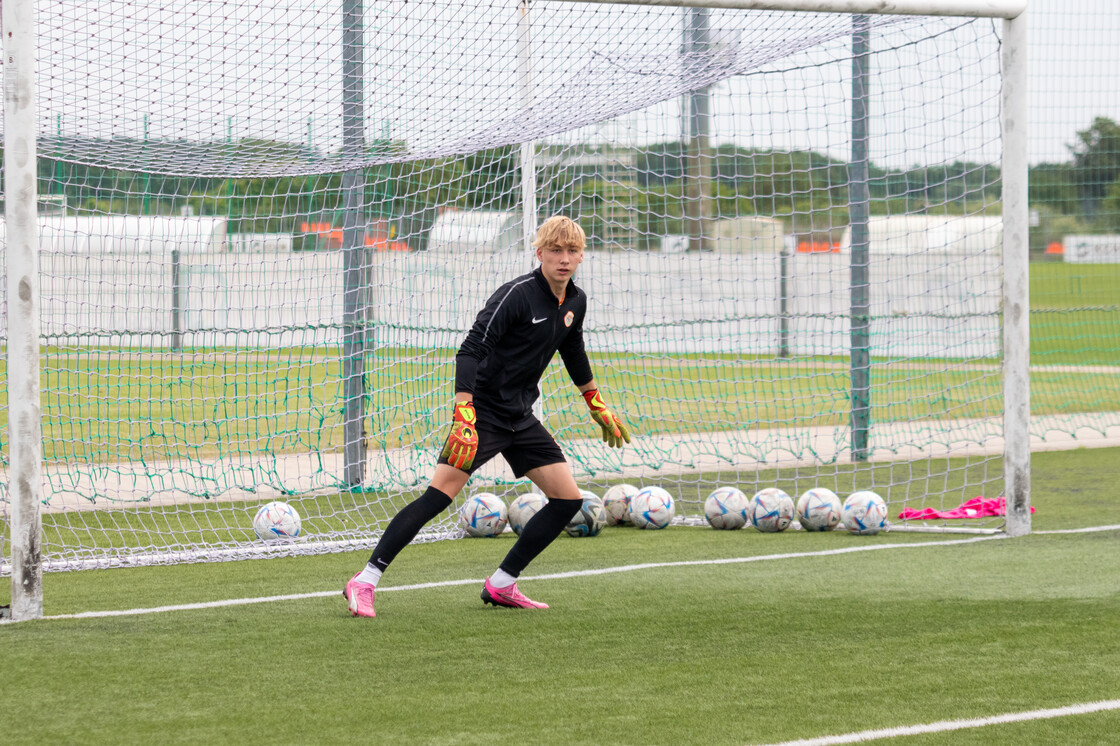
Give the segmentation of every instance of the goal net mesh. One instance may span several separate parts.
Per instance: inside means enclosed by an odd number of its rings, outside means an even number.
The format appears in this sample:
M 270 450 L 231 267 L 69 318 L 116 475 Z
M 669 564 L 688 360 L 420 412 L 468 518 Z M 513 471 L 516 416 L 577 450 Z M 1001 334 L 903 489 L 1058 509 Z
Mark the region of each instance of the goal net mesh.
M 586 343 L 604 396 L 633 426 L 635 441 L 621 451 L 607 449 L 558 360 L 542 380 L 541 416 L 565 450 L 581 487 L 600 493 L 618 482 L 662 485 L 678 498 L 678 516 L 699 523 L 705 497 L 715 486 L 781 487 L 794 497 L 813 486 L 881 493 L 897 527 L 904 508 L 943 510 L 1002 491 L 999 37 L 992 19 L 870 16 L 862 22 L 840 14 L 680 9 L 533 1 L 527 14 L 514 2 L 287 1 L 163 3 L 55 1 L 40 4 L 38 15 L 44 559 L 49 570 L 370 548 L 392 515 L 426 486 L 449 421 L 455 352 L 485 299 L 501 283 L 535 266 L 525 235 L 550 214 L 568 214 L 583 224 L 590 242 L 576 281 L 589 292 Z M 853 32 L 866 27 L 867 218 L 865 231 L 853 226 Z M 289 501 L 303 517 L 303 536 L 294 543 L 266 544 L 250 528 L 257 507 L 274 498 Z M 512 497 L 529 489 L 499 459 L 480 471 L 467 488 Z M 423 540 L 456 536 L 451 511 L 426 529 Z M 1002 517 L 976 518 L 963 526 L 998 528 Z M 853 261 L 863 262 L 867 280 L 853 284 Z

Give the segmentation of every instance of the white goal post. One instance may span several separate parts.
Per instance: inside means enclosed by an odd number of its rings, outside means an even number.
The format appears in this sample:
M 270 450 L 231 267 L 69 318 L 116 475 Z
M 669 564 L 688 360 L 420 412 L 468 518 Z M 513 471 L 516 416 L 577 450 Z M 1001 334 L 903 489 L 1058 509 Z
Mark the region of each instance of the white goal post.
M 42 617 L 42 577 L 41 554 L 42 444 L 40 398 L 40 353 L 38 212 L 36 130 L 36 57 L 34 0 L 10 0 L 2 5 L 4 72 L 4 212 L 7 231 L 7 297 L 8 332 L 7 349 L 8 368 L 9 478 L 12 581 L 11 618 L 16 621 Z
M 697 8 L 729 8 L 749 10 L 776 10 L 863 14 L 896 14 L 1003 18 L 1001 107 L 1003 228 L 1003 292 L 1004 466 L 1005 494 L 1008 500 L 1006 531 L 1011 537 L 1030 533 L 1030 500 L 1029 289 L 1028 198 L 1027 35 L 1025 14 L 1028 0 L 788 0 L 564 0 L 568 2 L 632 4 Z
M 776 152 L 788 161 L 787 213 L 776 207 L 775 194 L 692 194 L 690 152 L 665 147 L 664 129 L 633 123 L 631 133 L 612 139 L 618 120 L 662 106 L 667 96 L 624 99 L 614 111 L 579 112 L 582 100 L 564 101 L 570 81 L 557 72 L 539 96 L 545 71 L 534 60 L 565 59 L 556 34 L 537 33 L 534 0 L 493 0 L 486 9 L 499 25 L 516 17 L 512 55 L 495 54 L 497 71 L 456 54 L 477 81 L 484 111 L 467 110 L 475 100 L 452 85 L 443 90 L 438 70 L 430 80 L 394 79 L 392 107 L 363 99 L 361 0 L 314 0 L 343 10 L 341 30 L 301 29 L 311 50 L 306 67 L 292 63 L 290 82 L 261 76 L 251 86 L 222 89 L 237 77 L 217 68 L 198 89 L 223 102 L 208 114 L 178 90 L 145 100 L 142 85 L 162 79 L 154 53 L 150 79 L 133 75 L 122 100 L 135 95 L 135 108 L 99 109 L 98 87 L 72 88 L 66 73 L 49 79 L 61 81 L 45 117 L 35 93 L 44 91 L 34 67 L 51 64 L 52 54 L 38 45 L 34 0 L 3 2 L 8 492 L 0 492 L 0 507 L 7 507 L 7 533 L 0 531 L 0 566 L 12 575 L 11 619 L 42 617 L 43 514 L 82 546 L 62 558 L 51 556 L 64 569 L 135 564 L 157 555 L 174 562 L 281 555 L 289 550 L 252 544 L 241 522 L 247 504 L 273 489 L 273 495 L 305 494 L 323 513 L 323 541 L 305 544 L 304 552 L 340 551 L 368 546 L 383 525 L 383 513 L 421 480 L 437 427 L 437 376 L 445 376 L 447 351 L 456 346 L 484 290 L 462 281 L 477 266 L 487 280 L 524 272 L 536 218 L 543 210 L 582 210 L 595 245 L 580 276 L 600 304 L 596 328 L 588 329 L 591 352 L 627 352 L 638 362 L 611 371 L 616 379 L 659 381 L 665 370 L 704 366 L 765 370 L 751 384 L 754 395 L 803 368 L 808 399 L 821 381 L 845 372 L 844 346 L 859 314 L 835 303 L 847 288 L 849 259 L 872 231 L 868 211 L 851 213 L 853 230 L 828 223 L 823 240 L 815 222 L 849 206 L 812 203 L 816 191 L 792 183 L 797 171 L 824 173 L 825 192 L 850 168 L 867 201 L 867 154 L 854 151 L 868 133 L 856 131 L 858 96 L 852 96 L 851 159 L 812 160 L 815 148 L 771 130 L 778 145 L 726 148 L 720 155 L 738 169 L 772 167 Z M 907 258 L 887 257 L 875 278 L 896 288 L 934 278 L 941 283 L 921 308 L 886 308 L 879 329 L 903 378 L 923 361 L 958 358 L 981 371 L 1000 366 L 1002 451 L 986 454 L 993 464 L 1002 456 L 1005 532 L 1013 536 L 1030 533 L 1026 0 L 563 0 L 546 4 L 554 22 L 557 6 L 642 6 L 878 16 L 899 15 L 1003 19 L 999 41 L 999 213 L 989 198 L 994 178 L 960 196 L 962 215 L 945 211 L 940 225 L 921 228 L 923 247 L 938 263 L 903 277 Z M 597 485 L 687 459 L 693 472 L 776 467 L 759 445 L 737 435 L 742 417 L 729 416 L 724 428 L 645 433 L 640 457 L 576 453 L 580 476 Z M 45 447 L 41 358 L 83 359 L 69 372 L 116 379 L 67 401 L 94 407 L 130 384 L 143 413 L 104 411 L 55 417 L 70 440 L 61 455 Z M 688 94 L 744 72 L 714 54 L 681 55 L 677 110 L 659 109 L 649 117 L 707 136 L 697 111 L 709 104 Z M 759 420 L 796 442 L 796 456 L 835 465 L 848 444 L 832 442 L 835 421 L 847 412 L 794 411 Z M 983 266 L 1000 265 L 959 294 L 943 248 L 988 236 L 992 220 L 1000 221 L 1000 247 L 985 246 Z M 632 42 L 631 57 L 590 54 L 585 78 L 600 95 L 615 72 L 633 85 L 669 57 L 641 57 L 641 42 Z M 236 117 L 245 111 L 268 121 L 270 110 L 254 97 L 294 96 L 288 130 L 238 131 Z M 135 433 L 127 417 L 145 417 L 187 389 L 197 421 L 167 420 Z M 232 236 L 273 235 L 274 222 L 299 232 L 300 249 L 250 253 Z M 700 401 L 713 412 L 736 381 L 666 382 L 684 390 L 677 406 Z M 704 199 L 773 202 L 718 221 L 731 233 L 706 234 Z M 40 217 L 41 158 L 75 168 L 52 182 L 64 214 Z M 925 436 L 934 442 L 937 458 L 972 436 L 910 433 L 886 448 L 904 451 Z M 213 390 L 189 380 L 190 365 L 230 368 L 237 380 Z M 315 97 L 327 88 L 318 60 L 335 59 L 341 42 L 341 102 Z M 108 522 L 104 530 L 118 533 L 101 543 L 91 534 L 104 528 L 84 513 L 123 508 L 157 515 Z M 977 160 L 995 137 L 966 136 L 964 146 L 940 163 Z M 261 53 L 274 52 L 296 26 L 276 11 L 276 37 L 262 32 Z M 956 414 L 992 425 L 986 388 Z M 403 25 L 401 53 L 428 60 L 444 50 L 414 47 L 416 31 Z M 295 411 L 258 415 L 273 400 L 298 389 L 305 390 Z M 436 101 L 396 132 L 393 120 L 414 100 Z M 195 69 L 190 50 L 168 43 L 176 73 Z M 366 412 L 376 393 L 395 392 L 396 413 Z M 797 232 L 813 249 L 819 238 L 835 255 L 793 255 Z M 215 536 L 183 538 L 177 509 Z M 954 348 L 953 332 L 974 316 L 986 326 Z M 157 242 L 149 230 L 119 227 L 134 218 L 169 226 Z M 578 110 L 566 129 L 547 126 L 558 106 Z M 931 418 L 906 413 L 895 423 L 903 430 L 930 427 Z M 413 299 L 426 293 L 457 293 L 450 302 L 421 307 Z M 623 392 L 638 411 L 653 398 L 637 384 Z M 80 69 L 114 57 L 86 50 L 72 59 Z M 679 30 L 658 28 L 659 43 L 676 55 Z M 177 119 L 157 135 L 150 102 Z M 72 503 L 54 504 L 48 484 L 74 488 Z M 233 195 L 243 184 L 272 183 L 275 193 Z M 649 303 L 633 312 L 610 294 L 629 293 Z M 652 374 L 639 365 L 666 353 L 679 355 Z M 144 359 L 132 368 L 96 364 L 117 355 Z M 383 349 L 409 350 L 404 362 L 377 360 Z M 100 191 L 89 171 L 112 172 L 112 186 Z M 368 470 L 373 463 L 392 473 L 392 479 L 374 484 Z M 599 267 L 638 277 L 614 286 Z M 740 102 L 734 114 L 753 126 L 757 114 Z M 852 461 L 867 460 L 853 426 Z M 820 86 L 816 101 L 836 101 L 835 87 Z M 916 354 L 908 335 L 936 339 Z M 637 195 L 641 178 L 661 178 L 663 183 Z M 288 481 L 288 463 L 315 470 Z M 804 124 L 813 103 L 785 118 Z M 58 32 L 59 45 L 73 46 L 73 28 Z M 637 206 L 655 196 L 663 201 L 636 217 Z M 772 338 L 780 339 L 774 373 L 769 360 Z M 367 421 L 381 418 L 385 433 L 366 431 Z M 247 216 L 248 210 L 275 204 L 275 213 Z M 292 373 L 281 381 L 266 375 L 285 365 Z M 553 108 L 541 115 L 533 110 L 551 95 Z M 71 132 L 63 106 L 79 112 Z M 455 534 L 445 522 L 429 538 Z M 855 72 L 867 50 L 850 52 Z M 749 69 L 753 72 L 783 58 L 777 54 Z M 137 369 L 158 382 L 128 380 Z M 951 236 L 959 221 L 975 232 Z M 849 38 L 833 27 L 828 44 Z M 430 128 L 457 125 L 454 137 Z M 711 314 L 696 312 L 712 294 Z M 158 468 L 144 461 L 167 451 Z M 382 59 L 377 75 L 397 71 Z M 75 200 L 63 188 L 89 189 Z M 848 51 L 827 62 L 838 70 Z M 488 28 L 480 34 L 482 48 L 492 42 Z M 546 378 L 545 397 L 560 386 Z

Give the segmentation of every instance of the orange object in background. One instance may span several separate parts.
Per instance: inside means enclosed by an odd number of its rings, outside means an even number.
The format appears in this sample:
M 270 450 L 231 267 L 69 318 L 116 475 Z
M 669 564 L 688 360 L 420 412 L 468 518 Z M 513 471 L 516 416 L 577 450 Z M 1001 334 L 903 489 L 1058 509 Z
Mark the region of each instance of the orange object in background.
M 411 247 L 407 243 L 393 240 L 394 229 L 388 221 L 378 220 L 373 223 L 370 231 L 364 236 L 364 245 L 373 248 L 378 251 L 399 251 L 404 252 L 411 251 Z M 342 247 L 343 237 L 343 230 L 334 228 L 331 223 L 305 223 L 300 224 L 301 231 L 308 234 L 315 234 L 320 240 L 322 248 L 329 249 L 338 249 Z
M 831 243 L 823 241 L 821 242 L 807 242 L 803 241 L 798 243 L 797 249 L 798 253 L 839 253 L 840 249 L 840 242 Z
M 373 234 L 367 234 L 365 238 L 365 246 L 374 248 L 378 251 L 399 251 L 406 252 L 412 249 L 407 243 L 389 240 L 385 235 Z
M 1046 254 L 1051 255 L 1064 255 L 1064 245 L 1060 242 L 1051 242 L 1048 246 L 1046 250 Z
M 406 252 L 412 249 L 407 243 L 395 240 L 397 227 L 387 220 L 375 220 L 371 226 L 370 231 L 365 237 L 365 246 L 373 248 L 377 251 L 399 251 Z
M 300 226 L 301 231 L 307 234 L 315 234 L 320 240 L 322 248 L 331 249 L 341 248 L 342 243 L 342 231 L 339 229 L 334 229 L 331 223 L 323 222 L 309 223 L 303 222 Z

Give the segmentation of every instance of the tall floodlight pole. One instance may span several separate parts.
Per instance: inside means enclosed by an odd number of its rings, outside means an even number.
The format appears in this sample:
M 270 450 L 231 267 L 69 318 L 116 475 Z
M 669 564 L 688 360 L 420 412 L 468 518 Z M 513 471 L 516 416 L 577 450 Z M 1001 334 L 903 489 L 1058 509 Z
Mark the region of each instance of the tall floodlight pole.
M 869 162 L 868 144 L 870 23 L 867 15 L 854 15 L 853 20 L 851 102 L 851 155 L 849 167 L 850 280 L 850 444 L 853 461 L 867 461 L 869 454 L 870 405 L 870 346 L 869 215 L 870 198 L 868 184 Z
M 2 5 L 4 68 L 4 183 L 6 232 L 8 337 L 7 342 L 8 413 L 11 580 L 11 619 L 18 620 L 41 618 L 43 612 L 41 550 L 42 445 L 40 397 L 40 295 L 37 200 L 37 120 L 34 11 L 34 0 L 6 0 Z
M 685 161 L 686 200 L 685 207 L 689 251 L 701 251 L 708 248 L 707 242 L 712 238 L 707 235 L 708 193 L 711 184 L 710 165 L 707 161 L 710 133 L 710 95 L 708 87 L 689 92 L 688 101 L 688 137 Z M 686 44 L 686 60 L 695 60 L 711 54 L 709 27 L 709 10 L 705 8 L 693 8 L 687 13 Z
M 365 332 L 362 278 L 365 261 L 364 176 L 361 160 L 364 150 L 364 29 L 362 0 L 343 0 L 342 27 L 342 77 L 343 93 L 342 112 L 343 158 L 349 162 L 342 176 L 343 208 L 342 254 L 343 258 L 343 345 L 342 367 L 344 398 L 344 484 L 351 486 L 359 485 L 364 481 L 366 456 L 365 409 Z

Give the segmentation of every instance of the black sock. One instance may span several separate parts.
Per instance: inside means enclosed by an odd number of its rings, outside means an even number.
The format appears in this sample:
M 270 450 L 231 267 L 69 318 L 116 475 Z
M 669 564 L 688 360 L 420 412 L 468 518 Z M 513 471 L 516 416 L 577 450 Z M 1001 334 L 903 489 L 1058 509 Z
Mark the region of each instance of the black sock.
M 439 490 L 429 486 L 421 496 L 404 507 L 390 522 L 370 557 L 369 563 L 382 570 L 386 569 L 400 551 L 412 541 L 423 526 L 441 513 L 452 503 L 452 499 Z
M 540 554 L 558 535 L 579 510 L 582 504 L 581 500 L 567 500 L 557 499 L 548 501 L 540 511 L 530 519 L 517 540 L 498 568 L 517 578 L 528 564 Z

